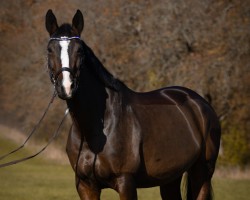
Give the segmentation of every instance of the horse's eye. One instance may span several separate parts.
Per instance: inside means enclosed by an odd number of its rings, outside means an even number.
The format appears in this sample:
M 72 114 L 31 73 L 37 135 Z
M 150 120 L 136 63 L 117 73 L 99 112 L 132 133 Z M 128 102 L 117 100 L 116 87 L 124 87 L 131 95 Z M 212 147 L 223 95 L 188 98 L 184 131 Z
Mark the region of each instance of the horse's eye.
M 77 51 L 77 54 L 82 54 L 83 53 L 83 49 L 81 48 L 80 47 Z

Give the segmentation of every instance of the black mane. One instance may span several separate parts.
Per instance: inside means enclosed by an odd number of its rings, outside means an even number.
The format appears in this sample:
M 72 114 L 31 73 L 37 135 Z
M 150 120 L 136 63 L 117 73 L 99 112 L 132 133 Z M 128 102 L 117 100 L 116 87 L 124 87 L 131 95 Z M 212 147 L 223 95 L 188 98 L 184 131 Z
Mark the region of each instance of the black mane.
M 85 52 L 86 56 L 84 57 L 88 60 L 84 61 L 86 62 L 86 65 L 90 65 L 91 67 L 91 68 L 98 77 L 105 85 L 107 87 L 116 91 L 120 91 L 122 84 L 124 87 L 124 83 L 123 83 L 118 79 L 115 78 L 103 65 L 100 61 L 95 55 L 91 48 L 89 47 L 84 43 L 85 49 L 86 50 Z

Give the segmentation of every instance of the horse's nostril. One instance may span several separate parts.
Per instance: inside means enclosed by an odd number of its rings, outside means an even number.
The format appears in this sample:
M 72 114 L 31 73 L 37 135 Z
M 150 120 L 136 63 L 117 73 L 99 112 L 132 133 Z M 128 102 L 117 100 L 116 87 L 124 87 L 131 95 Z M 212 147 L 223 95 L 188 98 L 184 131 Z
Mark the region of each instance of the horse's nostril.
M 61 92 L 64 91 L 64 88 L 61 84 L 60 87 Z
M 71 88 L 72 88 L 72 92 L 73 94 L 77 91 L 78 87 L 78 86 L 77 82 L 73 81 Z
M 75 82 L 72 82 L 71 87 L 71 89 L 74 89 L 75 87 Z

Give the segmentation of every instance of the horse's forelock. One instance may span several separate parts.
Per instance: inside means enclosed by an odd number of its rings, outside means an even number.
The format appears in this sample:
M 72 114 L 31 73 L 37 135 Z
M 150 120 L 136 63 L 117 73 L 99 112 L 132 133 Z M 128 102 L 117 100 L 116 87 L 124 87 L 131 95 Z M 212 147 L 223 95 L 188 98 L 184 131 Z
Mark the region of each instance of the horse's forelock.
M 74 30 L 70 24 L 62 24 L 52 36 L 53 37 L 69 37 L 78 36 L 76 32 Z

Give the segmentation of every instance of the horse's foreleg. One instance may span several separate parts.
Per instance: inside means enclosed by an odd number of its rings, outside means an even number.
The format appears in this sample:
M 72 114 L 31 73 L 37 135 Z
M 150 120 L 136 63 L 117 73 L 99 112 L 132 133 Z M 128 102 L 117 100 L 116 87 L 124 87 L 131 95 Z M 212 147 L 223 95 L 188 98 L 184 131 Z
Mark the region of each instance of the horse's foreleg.
M 137 193 L 134 179 L 132 175 L 128 174 L 124 174 L 120 176 L 116 179 L 116 188 L 115 188 L 119 194 L 121 200 L 137 200 Z
M 90 183 L 88 182 L 82 181 L 80 178 L 76 177 L 76 185 L 77 191 L 79 195 L 81 200 L 100 200 L 100 193 L 101 193 L 100 189 L 97 188 Z

